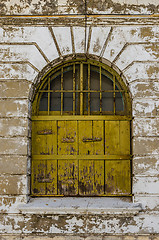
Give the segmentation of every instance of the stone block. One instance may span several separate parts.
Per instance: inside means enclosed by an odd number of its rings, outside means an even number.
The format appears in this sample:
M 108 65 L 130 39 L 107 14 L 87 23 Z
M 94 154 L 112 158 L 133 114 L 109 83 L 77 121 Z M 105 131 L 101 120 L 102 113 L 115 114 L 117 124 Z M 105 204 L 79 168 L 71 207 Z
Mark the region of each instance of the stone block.
M 14 79 L 12 80 L 18 79 L 22 79 L 26 80 L 26 79 L 31 82 L 33 82 L 35 78 L 38 73 L 35 70 L 29 63 L 21 62 L 17 62 L 11 63 L 5 62 L 2 64 L 1 62 L 0 67 L 0 79 L 7 80 L 7 79 L 9 80 Z
M 8 155 L 0 155 L 0 174 L 27 174 L 27 160 L 28 162 L 27 156 Z
M 123 236 L 115 236 L 111 235 L 113 236 L 104 236 L 103 240 L 123 240 L 122 237 Z
M 158 65 L 159 63 L 157 62 L 151 61 L 153 62 L 136 62 L 134 61 L 126 70 L 125 68 L 124 75 L 127 79 L 129 83 L 133 81 L 135 81 L 139 82 L 141 78 L 141 80 L 158 80 Z
M 4 195 L 6 196 L 0 196 L 0 212 L 3 213 L 8 213 L 12 214 L 19 213 L 18 205 L 21 204 L 25 204 L 27 202 L 26 195 L 14 196 L 8 196 Z
M 135 43 L 147 42 L 149 43 L 155 41 L 157 41 L 158 37 L 158 30 L 153 27 L 149 26 L 148 27 L 142 26 L 125 26 L 123 29 L 123 26 L 113 26 L 112 32 L 108 40 L 108 43 L 105 50 L 104 57 L 108 59 L 112 62 L 122 50 L 125 45 L 126 44 L 134 42 Z M 126 3 L 126 1 L 123 2 Z
M 67 1 L 65 0 L 59 0 L 58 3 L 58 5 L 63 6 L 61 5 L 66 6 L 67 5 Z
M 0 236 L 0 240 L 21 240 L 21 236 L 19 235 L 15 235 L 9 234 L 11 235 L 2 235 Z
M 17 118 L 11 117 L 13 118 L 0 118 L 0 136 L 7 137 L 12 136 L 10 137 L 17 136 L 28 136 L 28 124 L 31 131 L 30 121 L 26 118 Z
M 143 155 L 158 154 L 159 152 L 159 138 L 157 137 L 136 137 L 134 138 L 133 139 L 133 154 L 136 155 Z
M 11 195 L 22 195 L 27 193 L 27 180 L 25 175 L 4 175 L 0 176 L 0 194 Z
M 143 177 L 139 176 L 141 177 L 134 177 L 133 180 L 133 193 L 139 195 L 137 194 L 142 194 L 146 195 L 151 194 L 159 194 L 159 190 L 158 185 L 159 185 L 159 181 L 158 177 L 151 177 L 141 176 Z
M 154 117 L 158 116 L 159 101 L 158 99 L 144 98 L 138 98 L 134 99 L 132 103 L 133 115 L 135 117 Z
M 135 44 L 131 44 L 124 47 L 126 48 L 120 49 L 122 50 L 115 61 L 114 62 L 120 70 L 124 70 L 126 68 L 135 61 L 157 61 L 158 57 L 158 45 L 153 43 L 154 44 L 141 44 L 133 43 Z
M 159 233 L 158 236 L 154 236 L 153 240 L 159 240 Z
M 138 235 L 137 240 L 151 240 L 151 237 L 149 236 L 144 235 L 143 236 L 139 236 Z
M 81 240 L 103 240 L 103 237 L 101 236 L 87 236 L 89 237 L 78 239 Z
M 136 203 L 140 203 L 142 204 L 142 208 L 149 211 L 159 211 L 159 196 L 155 196 L 154 194 L 154 196 L 150 195 L 149 196 L 135 195 L 134 198 L 134 202 Z
M 128 235 L 130 236 L 125 236 L 124 235 L 123 240 L 136 240 L 136 236 L 132 236 Z
M 102 50 L 109 33 L 111 28 L 109 27 L 92 27 L 92 31 L 90 45 L 89 53 L 92 54 L 94 54 L 100 56 Z
M 84 53 L 85 47 L 85 31 L 84 27 L 73 27 L 74 41 L 75 49 L 75 53 Z M 87 29 L 87 42 L 88 40 L 88 27 Z
M 140 81 L 136 81 L 129 84 L 129 88 L 132 95 L 132 98 L 137 98 L 142 96 L 142 98 L 154 98 L 154 99 L 159 97 L 159 81 L 156 81 L 152 80 L 154 81 L 146 80 L 148 81 L 141 80 Z
M 64 240 L 83 240 L 87 240 L 87 238 L 85 239 L 84 237 L 76 236 L 63 236 L 65 237 Z M 58 239 L 57 237 L 57 240 L 62 240 L 64 239 Z M 56 240 L 56 236 L 55 239 L 52 240 Z M 88 239 L 88 240 L 92 240 L 90 239 L 92 238 Z M 94 240 L 94 238 L 91 239 Z M 95 239 L 97 240 L 97 238 Z M 100 239 L 99 238 L 99 240 L 100 240 Z
M 16 43 L 18 44 L 10 44 L 6 45 L 6 44 L 0 46 L 0 55 L 1 61 L 13 61 L 17 62 L 21 61 L 28 62 L 37 70 L 42 70 L 42 69 L 47 63 L 43 56 L 38 49 L 35 43 L 27 44 L 20 44 Z
M 27 117 L 28 115 L 28 101 L 23 99 L 0 99 L 0 117 Z
M 61 54 L 63 55 L 72 54 L 72 41 L 71 36 L 70 27 L 53 27 L 53 31 L 55 35 L 57 43 L 58 43 L 60 50 Z
M 11 154 L 15 155 L 13 154 L 23 155 L 27 155 L 27 138 L 21 137 L 16 137 L 12 138 L 0 138 L 0 154 Z
M 132 126 L 132 136 L 158 136 L 159 134 L 159 118 L 157 117 L 155 118 L 134 118 L 132 122 L 133 123 Z
M 153 155 L 151 156 L 134 156 L 133 161 L 133 173 L 135 176 L 140 175 L 152 176 L 159 175 L 159 155 Z
M 18 43 L 25 43 L 23 44 L 32 43 L 36 43 L 36 47 L 40 54 L 41 53 L 43 54 L 39 57 L 41 58 L 42 56 L 45 60 L 46 57 L 48 61 L 52 61 L 53 59 L 58 58 L 58 53 L 55 44 L 48 28 L 49 27 L 38 26 L 40 27 L 34 27 L 30 26 L 24 27 L 17 27 L 15 26 L 11 28 L 7 26 L 6 25 L 3 29 L 3 33 L 1 37 L 3 39 L 0 41 L 10 42 L 8 43 L 16 42 L 18 46 Z M 32 60 L 35 61 L 35 60 L 36 59 Z
M 24 236 L 23 235 L 22 240 L 65 240 L 67 239 L 63 236 L 52 237 L 46 236 Z
M 28 98 L 31 85 L 31 82 L 30 82 L 23 80 L 5 80 L 1 81 L 0 82 L 0 98 Z

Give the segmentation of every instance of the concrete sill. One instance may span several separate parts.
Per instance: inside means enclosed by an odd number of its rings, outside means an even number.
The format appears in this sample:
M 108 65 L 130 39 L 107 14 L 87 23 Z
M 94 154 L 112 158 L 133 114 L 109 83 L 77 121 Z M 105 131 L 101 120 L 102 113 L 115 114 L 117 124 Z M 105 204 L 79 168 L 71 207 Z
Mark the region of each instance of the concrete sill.
M 142 209 L 140 204 L 135 204 L 131 202 L 128 202 L 126 199 L 122 198 L 114 198 L 110 197 L 106 198 L 104 197 L 84 198 L 67 197 L 65 198 L 31 198 L 29 202 L 27 204 L 19 205 L 19 211 L 24 214 L 63 214 L 74 214 L 72 215 L 81 214 L 79 215 L 84 214 L 96 215 L 94 214 L 103 215 L 124 215 L 129 216 L 138 214 Z

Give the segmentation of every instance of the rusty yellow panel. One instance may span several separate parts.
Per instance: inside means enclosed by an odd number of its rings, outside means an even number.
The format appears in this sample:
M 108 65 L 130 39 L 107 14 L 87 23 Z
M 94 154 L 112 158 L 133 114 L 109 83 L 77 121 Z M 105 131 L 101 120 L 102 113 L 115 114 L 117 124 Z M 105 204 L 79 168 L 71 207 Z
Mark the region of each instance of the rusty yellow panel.
M 61 155 L 76 155 L 77 153 L 77 121 L 58 121 L 58 154 Z
M 114 195 L 118 196 L 123 195 L 130 195 L 131 193 L 131 175 L 130 160 L 113 160 L 109 161 L 105 161 L 105 194 L 109 196 L 110 195 Z
M 79 195 L 84 196 L 100 196 L 104 194 L 104 160 L 79 160 Z
M 105 152 L 106 156 L 108 154 L 120 154 L 120 142 L 119 125 L 119 121 L 105 121 Z
M 93 121 L 93 140 L 92 138 L 93 144 L 93 152 L 94 150 L 93 154 L 96 155 L 103 155 L 104 153 L 104 134 L 103 121 Z
M 114 154 L 118 155 L 119 154 L 126 155 L 130 154 L 130 121 L 105 121 L 105 154 Z
M 79 160 L 79 195 L 84 196 L 89 195 L 93 195 L 94 191 L 94 161 L 92 160 Z
M 94 186 L 93 195 L 103 195 L 104 193 L 104 160 L 94 160 Z
M 57 128 L 56 121 L 33 121 L 32 128 L 32 154 L 35 155 L 50 155 L 57 154 Z
M 47 166 L 45 178 L 46 184 L 46 194 L 49 195 L 57 195 L 57 160 L 47 160 Z
M 37 160 L 33 162 L 32 163 L 32 180 L 31 178 L 32 194 L 35 195 L 44 195 L 46 192 L 46 184 L 44 180 L 45 179 L 46 171 L 46 161 L 41 161 Z
M 92 140 L 93 139 L 92 122 L 93 121 L 79 121 L 78 123 L 79 139 L 79 154 L 82 155 L 92 155 L 94 154 L 93 147 L 94 144 Z
M 77 195 L 78 193 L 78 160 L 58 160 L 58 194 L 61 195 L 69 196 L 70 195 Z
M 130 121 L 119 121 L 120 125 L 120 153 L 123 154 L 128 154 L 126 155 L 130 154 Z

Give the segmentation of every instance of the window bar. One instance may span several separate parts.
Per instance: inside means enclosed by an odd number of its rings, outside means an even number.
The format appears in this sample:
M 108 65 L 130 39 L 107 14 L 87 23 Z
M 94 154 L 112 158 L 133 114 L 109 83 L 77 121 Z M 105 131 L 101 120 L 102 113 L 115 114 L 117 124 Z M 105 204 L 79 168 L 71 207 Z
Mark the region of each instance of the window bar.
M 101 65 L 100 67 L 100 115 L 102 112 L 102 80 L 101 69 Z
M 115 75 L 113 75 L 113 84 L 114 94 L 113 92 L 114 97 L 113 95 L 114 101 L 114 116 L 116 111 L 115 106 Z
M 63 113 L 63 68 L 61 68 L 61 116 Z
M 88 64 L 88 115 L 90 115 L 90 64 Z
M 48 78 L 48 116 L 50 113 L 50 78 Z
M 75 110 L 76 112 L 75 106 L 76 96 L 75 89 L 76 91 L 75 86 L 75 64 L 73 64 L 73 115 L 75 115 Z
M 80 63 L 80 115 L 83 115 L 83 63 Z

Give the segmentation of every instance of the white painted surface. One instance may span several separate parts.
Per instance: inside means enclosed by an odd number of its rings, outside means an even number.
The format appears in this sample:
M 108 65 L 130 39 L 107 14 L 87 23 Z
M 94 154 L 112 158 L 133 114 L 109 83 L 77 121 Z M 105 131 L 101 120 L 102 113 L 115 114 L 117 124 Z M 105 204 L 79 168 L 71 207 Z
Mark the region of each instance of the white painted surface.
M 90 49 L 89 53 L 92 54 L 94 54 L 99 56 L 106 40 L 110 31 L 111 28 L 109 27 L 92 27 L 92 32 L 90 44 Z
M 53 31 L 54 33 L 59 47 L 62 55 L 72 54 L 72 43 L 71 36 L 70 27 L 53 27 Z
M 43 52 L 49 60 L 50 61 L 51 61 L 59 56 L 58 55 L 56 47 L 54 41 L 48 28 L 49 27 L 13 27 L 11 28 L 7 27 L 3 27 L 5 28 L 1 28 L 0 40 L 1 42 L 12 43 L 36 43 L 38 46 Z
M 101 197 L 93 198 L 83 198 L 70 197 L 66 198 L 42 198 L 30 199 L 30 202 L 24 205 L 19 205 L 19 209 L 22 213 L 37 214 L 88 214 L 95 215 L 93 214 L 110 215 L 132 215 L 137 214 L 140 210 L 141 212 L 141 208 L 140 204 L 135 204 L 122 200 L 119 198 L 99 198 Z

